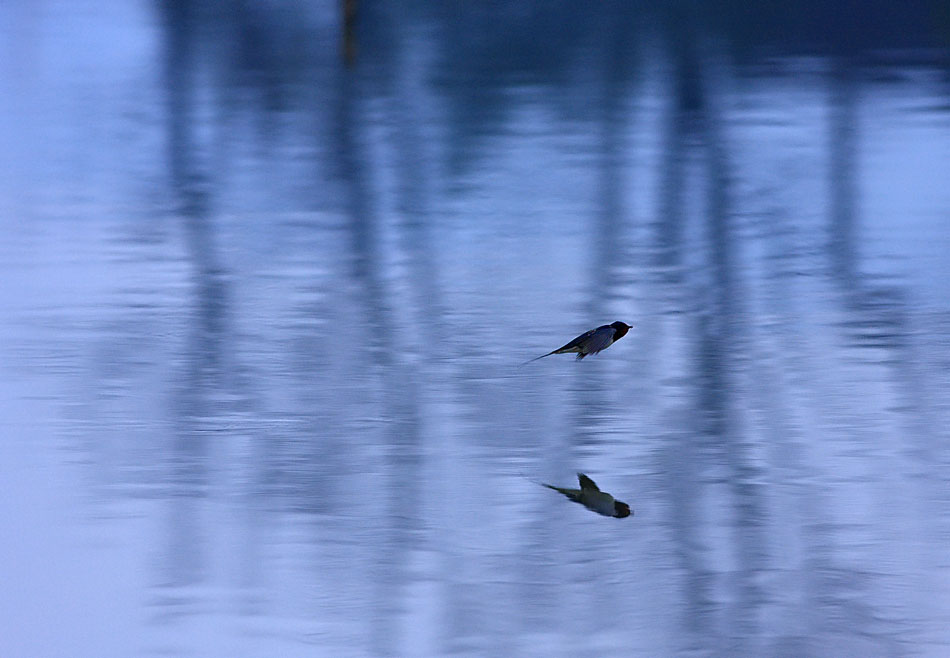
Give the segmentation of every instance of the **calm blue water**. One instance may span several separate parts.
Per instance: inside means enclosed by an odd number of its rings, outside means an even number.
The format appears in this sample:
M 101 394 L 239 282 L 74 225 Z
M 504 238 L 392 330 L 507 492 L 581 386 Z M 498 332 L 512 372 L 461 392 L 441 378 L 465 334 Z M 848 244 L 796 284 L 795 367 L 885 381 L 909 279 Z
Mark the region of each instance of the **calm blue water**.
M 0 349 L 0 656 L 948 656 L 950 651 L 950 91 L 946 19 L 941 3 L 867 3 L 864 16 L 820 3 L 760 14 L 723 1 L 705 16 L 687 2 L 652 14 L 636 4 L 575 5 L 363 3 L 352 41 L 344 47 L 337 3 L 11 1 L 0 6 Z M 637 510 L 629 520 L 603 519 L 533 482 L 570 484 L 579 470 Z M 616 320 L 634 323 L 632 333 L 605 352 L 578 363 L 565 355 L 518 367 L 589 328 Z

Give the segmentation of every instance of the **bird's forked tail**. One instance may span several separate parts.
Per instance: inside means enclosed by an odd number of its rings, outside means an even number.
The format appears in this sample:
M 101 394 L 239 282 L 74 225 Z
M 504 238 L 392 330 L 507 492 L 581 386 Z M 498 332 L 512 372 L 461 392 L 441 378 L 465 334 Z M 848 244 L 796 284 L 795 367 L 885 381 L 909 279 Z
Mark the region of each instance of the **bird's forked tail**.
M 519 365 L 523 366 L 538 360 L 552 355 L 557 353 L 557 349 L 553 351 L 548 353 L 532 359 L 526 361 Z

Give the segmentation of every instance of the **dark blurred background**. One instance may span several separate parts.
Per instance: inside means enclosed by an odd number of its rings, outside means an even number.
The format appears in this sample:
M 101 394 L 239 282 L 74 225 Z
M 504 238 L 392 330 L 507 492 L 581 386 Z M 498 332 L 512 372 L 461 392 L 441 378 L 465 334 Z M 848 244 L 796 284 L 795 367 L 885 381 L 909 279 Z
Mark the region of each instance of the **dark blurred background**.
M 0 7 L 0 526 L 0 653 L 4 656 L 950 656 L 950 3 L 940 2 L 502 2 L 5 0 Z M 637 510 L 625 521 L 596 516 L 532 482 L 571 483 L 581 470 Z M 618 319 L 635 328 L 608 351 L 578 363 L 566 355 L 517 367 L 589 328 Z

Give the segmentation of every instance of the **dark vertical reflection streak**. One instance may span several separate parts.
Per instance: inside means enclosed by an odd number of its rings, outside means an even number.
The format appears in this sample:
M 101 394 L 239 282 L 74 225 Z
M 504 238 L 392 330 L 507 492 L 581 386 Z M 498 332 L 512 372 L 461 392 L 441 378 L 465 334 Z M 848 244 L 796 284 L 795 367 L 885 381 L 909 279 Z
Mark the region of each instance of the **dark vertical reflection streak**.
M 433 234 L 436 227 L 431 207 L 432 158 L 426 148 L 428 117 L 431 99 L 426 96 L 427 88 L 419 79 L 418 58 L 424 55 L 426 46 L 415 31 L 409 28 L 414 17 L 394 7 L 391 24 L 398 35 L 393 55 L 380 65 L 387 79 L 394 81 L 388 109 L 393 123 L 392 143 L 394 147 L 395 203 L 398 238 L 397 245 L 406 255 L 410 330 L 406 338 L 412 342 L 406 346 L 418 353 L 417 381 L 410 397 L 417 406 L 426 394 L 442 398 L 452 398 L 451 381 L 443 377 L 442 362 L 453 347 L 450 338 L 454 335 L 447 325 L 444 295 L 441 287 Z M 478 633 L 481 609 L 473 609 L 463 591 L 463 585 L 454 581 L 459 572 L 446 550 L 441 558 L 447 562 L 440 571 L 447 582 L 448 608 L 444 613 L 445 631 L 435 635 L 441 651 L 451 652 Z M 424 446 L 424 436 L 420 427 L 414 440 L 415 459 L 407 459 L 395 476 L 404 480 L 394 495 L 405 497 L 403 503 L 417 496 L 426 497 L 419 483 L 422 477 Z M 416 518 L 412 529 L 419 535 L 412 540 L 418 544 L 422 535 L 423 518 Z M 433 482 L 429 490 L 438 490 L 445 483 Z M 437 525 L 442 519 L 436 518 L 431 521 Z
M 671 107 L 666 114 L 661 162 L 661 188 L 659 194 L 656 253 L 654 263 L 660 269 L 664 282 L 679 283 L 681 274 L 678 268 L 682 266 L 682 243 L 683 239 L 686 163 L 690 149 L 690 140 L 695 129 L 695 112 L 699 105 L 701 92 L 696 69 L 697 59 L 691 33 L 684 20 L 670 26 L 669 42 L 673 45 L 669 51 Z
M 829 250 L 830 270 L 846 317 L 842 328 L 849 347 L 866 353 L 881 350 L 886 354 L 897 389 L 904 392 L 916 418 L 926 417 L 928 413 L 923 402 L 927 397 L 913 351 L 907 295 L 897 286 L 870 282 L 870 277 L 861 268 L 859 217 L 857 204 L 858 190 L 860 86 L 857 79 L 858 65 L 847 52 L 832 58 L 829 78 L 831 110 L 829 132 L 829 178 L 831 195 L 829 213 Z M 850 565 L 841 558 L 830 557 L 821 583 L 830 604 L 843 610 L 850 622 L 849 631 L 856 629 L 897 652 L 896 630 L 877 621 L 882 615 L 880 610 L 854 600 L 833 575 L 851 571 L 861 576 L 854 579 L 864 591 L 885 586 L 858 564 Z M 908 447 L 904 450 L 926 456 L 922 463 L 930 464 L 929 452 L 931 432 L 928 427 L 915 423 L 909 436 L 900 439 Z M 917 469 L 892 460 L 884 468 L 891 478 L 900 477 L 907 468 Z M 887 453 L 890 447 L 869 445 L 870 451 Z M 932 493 L 924 483 L 918 490 L 926 496 Z M 916 486 L 926 482 L 926 478 L 913 480 Z M 915 528 L 916 533 L 926 534 L 926 530 Z
M 854 243 L 854 152 L 855 90 L 848 66 L 838 59 L 831 77 L 831 122 L 829 140 L 829 176 L 831 187 L 828 245 L 831 257 L 831 268 L 834 278 L 843 284 L 844 297 L 849 296 L 854 284 L 855 272 Z M 832 524 L 822 524 L 815 522 L 809 528 L 812 535 L 809 547 L 810 552 L 805 558 L 806 568 L 816 576 L 810 581 L 809 600 L 828 610 L 839 609 L 838 614 L 860 625 L 861 616 L 850 599 L 839 574 L 844 570 L 840 567 L 832 530 L 838 529 Z M 826 619 L 821 619 L 819 632 L 827 636 L 835 631 Z M 868 629 L 858 625 L 859 632 L 868 634 Z M 851 302 L 845 301 L 845 306 L 850 306 Z
M 433 242 L 434 225 L 430 209 L 430 182 L 432 178 L 430 159 L 425 149 L 426 99 L 418 97 L 425 89 L 421 82 L 414 79 L 418 76 L 413 51 L 422 49 L 410 32 L 404 39 L 398 56 L 390 60 L 396 70 L 391 72 L 391 77 L 397 80 L 391 101 L 391 116 L 394 121 L 394 131 L 396 191 L 396 205 L 401 233 L 400 246 L 408 253 L 409 283 L 413 290 L 413 308 L 417 310 L 414 329 L 423 357 L 437 360 L 445 356 L 446 340 L 450 335 L 444 325 L 445 310 Z
M 236 456 L 236 470 L 244 481 L 235 492 L 240 524 L 235 550 L 243 593 L 239 604 L 243 614 L 250 615 L 260 612 L 263 599 L 258 589 L 263 579 L 262 542 L 268 530 L 266 510 L 272 501 L 261 495 L 267 488 L 268 473 L 276 442 L 272 432 L 260 429 L 261 425 L 255 422 L 244 428 L 236 428 L 226 435 L 228 443 L 246 447 L 247 452 Z M 240 2 L 215 4 L 210 20 L 214 26 L 216 37 L 210 45 L 214 68 L 213 95 L 213 140 L 208 157 L 209 183 L 215 183 L 219 189 L 224 187 L 232 171 L 235 147 L 233 136 L 236 129 L 239 81 L 233 63 L 238 54 L 242 25 L 249 20 L 245 12 L 246 6 Z M 270 383 L 257 372 L 251 373 L 234 356 L 236 350 L 232 349 L 228 358 L 229 374 L 222 379 L 222 386 L 228 386 L 239 394 L 239 406 L 247 412 L 248 420 L 256 420 L 264 415 L 265 406 L 259 402 Z M 235 344 L 240 344 L 237 331 L 230 339 Z M 235 325 L 240 318 L 235 315 Z
M 194 499 L 205 494 L 208 434 L 200 429 L 201 420 L 209 415 L 207 396 L 219 359 L 218 342 L 223 310 L 223 289 L 211 244 L 207 201 L 200 187 L 199 176 L 194 158 L 193 109 L 196 22 L 190 2 L 179 0 L 165 4 L 166 37 L 165 56 L 168 111 L 169 164 L 172 187 L 184 225 L 189 256 L 194 265 L 193 275 L 196 303 L 194 322 L 189 322 L 184 377 L 178 395 L 171 461 L 175 493 L 171 503 L 172 523 L 168 561 L 168 585 L 181 586 L 195 583 L 203 578 L 205 569 Z
M 839 58 L 834 61 L 830 83 L 832 92 L 831 103 L 831 139 L 829 144 L 831 193 L 830 232 L 828 237 L 834 275 L 849 289 L 853 288 L 855 274 L 855 215 L 854 200 L 856 191 L 855 172 L 855 155 L 856 89 L 851 66 L 843 59 Z
M 670 474 L 668 490 L 672 519 L 674 554 L 684 574 L 684 605 L 682 624 L 687 637 L 682 638 L 683 648 L 696 649 L 706 646 L 713 635 L 711 580 L 713 575 L 705 562 L 705 547 L 700 532 L 700 504 L 705 493 L 702 486 L 702 457 L 705 446 L 693 423 L 684 423 L 683 429 L 672 437 L 679 443 L 665 452 L 662 469 Z M 668 274 L 683 267 L 681 245 L 685 237 L 682 224 L 682 210 L 688 192 L 686 162 L 696 135 L 697 110 L 701 93 L 698 71 L 699 63 L 694 47 L 694 35 L 685 20 L 672 22 L 667 40 L 672 66 L 670 92 L 672 96 L 661 175 L 660 210 L 670 216 L 661 215 L 657 223 L 658 263 L 661 267 L 661 281 L 668 281 Z M 698 319 L 690 330 L 699 335 L 704 330 Z
M 778 575 L 778 581 L 773 581 L 770 591 L 783 591 L 781 600 L 769 600 L 770 607 L 787 610 L 770 627 L 769 647 L 762 648 L 772 655 L 814 655 L 822 644 L 814 630 L 821 613 L 809 599 L 815 574 L 802 563 L 801 555 L 819 552 L 809 544 L 814 538 L 807 528 L 825 523 L 824 516 L 829 511 L 824 490 L 808 483 L 815 469 L 808 435 L 796 416 L 803 401 L 793 374 L 801 371 L 814 373 L 817 367 L 808 351 L 803 329 L 808 311 L 801 279 L 795 274 L 808 269 L 809 264 L 802 248 L 796 244 L 796 237 L 802 229 L 792 210 L 785 212 L 767 212 L 761 221 L 765 243 L 764 266 L 765 290 L 764 314 L 776 318 L 767 329 L 756 323 L 752 330 L 757 332 L 755 344 L 750 344 L 749 397 L 760 416 L 757 423 L 769 465 L 765 476 L 772 481 L 770 516 L 767 520 L 771 545 L 781 548 L 772 554 L 773 569 L 770 573 Z M 816 388 L 817 378 L 810 376 L 808 389 Z M 806 390 L 806 398 L 814 392 Z
M 211 458 L 216 446 L 232 445 L 241 431 L 233 426 L 220 427 L 220 418 L 251 410 L 249 380 L 238 364 L 231 322 L 227 273 L 221 262 L 210 196 L 214 181 L 209 164 L 209 144 L 202 144 L 198 137 L 201 121 L 199 117 L 197 68 L 208 60 L 209 51 L 202 48 L 201 32 L 208 17 L 191 2 L 169 2 L 164 9 L 166 41 L 165 64 L 168 116 L 167 132 L 169 180 L 177 212 L 183 223 L 187 259 L 192 265 L 194 308 L 187 314 L 182 378 L 174 400 L 170 482 L 174 483 L 170 545 L 168 556 L 171 575 L 167 584 L 180 587 L 205 580 L 210 561 L 200 549 L 207 541 L 198 522 L 200 510 L 196 500 L 211 495 L 209 476 Z M 226 133 L 216 131 L 218 151 Z
M 593 248 L 590 263 L 590 284 L 584 311 L 592 327 L 622 319 L 610 316 L 611 302 L 619 297 L 620 278 L 618 274 L 624 251 L 622 224 L 625 218 L 623 179 L 626 142 L 627 118 L 624 114 L 625 92 L 626 55 L 622 33 L 615 25 L 603 42 L 603 48 L 594 52 L 602 65 L 597 120 L 598 185 L 594 202 L 594 217 L 591 222 L 593 229 L 589 231 Z M 576 368 L 577 382 L 574 394 L 579 401 L 574 436 L 575 448 L 586 448 L 600 443 L 598 424 L 609 411 L 604 376 L 598 360 L 607 357 L 605 353 L 589 358 L 584 367 Z
M 621 25 L 615 23 L 602 41 L 603 47 L 595 53 L 601 59 L 602 71 L 600 110 L 598 114 L 598 131 L 599 173 L 596 203 L 597 207 L 596 229 L 593 233 L 595 243 L 589 316 L 593 318 L 602 317 L 606 322 L 610 303 L 618 296 L 619 275 L 617 270 L 621 265 L 624 246 L 622 228 L 626 217 L 624 199 L 624 168 L 628 143 L 627 136 L 629 129 L 626 113 L 627 91 L 628 81 L 635 76 L 634 65 L 636 60 L 631 56 L 631 49 Z
M 337 98 L 334 132 L 336 139 L 335 155 L 343 190 L 343 209 L 350 238 L 354 288 L 361 291 L 363 314 L 362 326 L 371 361 L 368 365 L 382 379 L 384 412 L 389 420 L 385 446 L 381 446 L 384 456 L 384 483 L 381 488 L 386 498 L 381 510 L 383 528 L 378 547 L 379 552 L 372 577 L 377 593 L 368 642 L 376 654 L 395 655 L 403 639 L 398 624 L 404 606 L 405 586 L 408 582 L 407 563 L 419 526 L 417 507 L 417 475 L 421 462 L 421 440 L 419 422 L 417 373 L 409 369 L 396 358 L 397 328 L 381 270 L 385 263 L 380 247 L 380 216 L 371 201 L 376 192 L 368 181 L 371 166 L 364 150 L 361 77 L 358 68 L 339 71 L 336 90 Z
M 747 369 L 741 357 L 750 339 L 745 328 L 749 313 L 741 302 L 747 292 L 741 289 L 737 273 L 741 268 L 738 251 L 740 239 L 735 222 L 736 211 L 731 158 L 727 146 L 722 105 L 726 101 L 722 85 L 724 72 L 717 56 L 708 52 L 703 63 L 707 69 L 704 90 L 707 99 L 702 106 L 702 125 L 707 177 L 709 236 L 713 275 L 712 334 L 706 333 L 705 364 L 704 416 L 710 423 L 708 430 L 730 472 L 728 477 L 735 511 L 735 553 L 739 566 L 736 572 L 738 599 L 733 619 L 733 640 L 739 643 L 729 649 L 741 654 L 750 651 L 748 642 L 758 631 L 757 625 L 763 600 L 758 578 L 765 566 L 763 516 L 758 469 L 753 465 L 749 442 L 743 438 L 745 431 L 739 419 L 739 399 L 742 393 L 739 375 Z
M 896 287 L 868 283 L 868 276 L 860 270 L 861 256 L 858 252 L 857 169 L 857 132 L 859 104 L 855 65 L 844 56 L 834 60 L 830 81 L 832 90 L 829 153 L 831 199 L 829 249 L 832 275 L 839 289 L 845 307 L 851 317 L 845 325 L 856 343 L 887 348 L 898 344 L 906 338 L 904 303 L 904 294 Z
M 622 282 L 619 271 L 629 250 L 625 249 L 626 224 L 629 219 L 624 199 L 629 192 L 624 186 L 624 178 L 629 128 L 627 83 L 632 76 L 634 60 L 623 24 L 618 20 L 605 27 L 605 34 L 592 55 L 599 60 L 598 107 L 596 118 L 597 187 L 595 193 L 591 237 L 592 247 L 586 315 L 592 328 L 618 320 L 633 321 L 628 317 L 615 317 Z M 611 395 L 606 359 L 618 358 L 616 354 L 605 352 L 591 357 L 584 363 L 570 364 L 575 371 L 576 383 L 572 396 L 576 401 L 575 427 L 572 438 L 574 463 L 572 470 L 583 470 L 585 453 L 606 451 L 616 455 L 617 446 L 604 446 L 602 434 L 610 419 L 623 416 L 623 410 L 612 408 L 617 396 Z M 597 610 L 618 609 L 618 591 L 610 586 L 605 570 L 611 561 L 610 546 L 587 548 L 593 553 L 582 571 L 585 581 L 600 585 L 586 588 L 583 608 L 578 600 L 573 609 Z M 610 629 L 613 621 L 597 613 L 580 620 L 583 633 L 599 633 Z M 616 477 L 619 472 L 592 474 L 595 480 L 612 476 L 614 491 L 622 480 Z
M 684 182 L 685 171 L 687 122 L 688 116 L 680 103 L 681 93 L 674 91 L 673 100 L 675 105 L 666 115 L 664 133 L 665 137 L 661 165 L 660 204 L 658 212 L 657 231 L 657 244 L 655 249 L 654 264 L 659 270 L 661 279 L 669 283 L 678 283 L 680 279 L 681 256 L 677 251 L 682 241 Z M 674 73 L 674 84 L 679 83 L 685 75 Z
M 357 33 L 356 35 L 359 0 L 340 0 L 342 7 L 342 35 L 341 44 L 342 54 L 344 61 L 347 66 L 352 66 L 357 58 L 358 50 Z

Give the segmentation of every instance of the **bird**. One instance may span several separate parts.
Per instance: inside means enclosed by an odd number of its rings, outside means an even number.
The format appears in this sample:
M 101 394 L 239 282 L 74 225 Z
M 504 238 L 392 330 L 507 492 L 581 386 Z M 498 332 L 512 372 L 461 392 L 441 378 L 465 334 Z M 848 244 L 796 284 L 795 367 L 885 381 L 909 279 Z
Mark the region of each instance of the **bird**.
M 579 360 L 590 354 L 595 354 L 607 348 L 625 335 L 632 326 L 620 321 L 616 321 L 609 325 L 604 325 L 588 331 L 578 336 L 563 346 L 548 353 L 525 362 L 526 364 L 554 354 L 571 353 L 577 353 L 576 359 Z
M 580 503 L 590 510 L 602 515 L 617 518 L 623 518 L 633 515 L 633 511 L 627 503 L 614 499 L 612 495 L 601 491 L 593 480 L 583 473 L 577 473 L 580 489 L 563 488 L 544 483 L 539 484 L 562 494 L 574 502 Z

